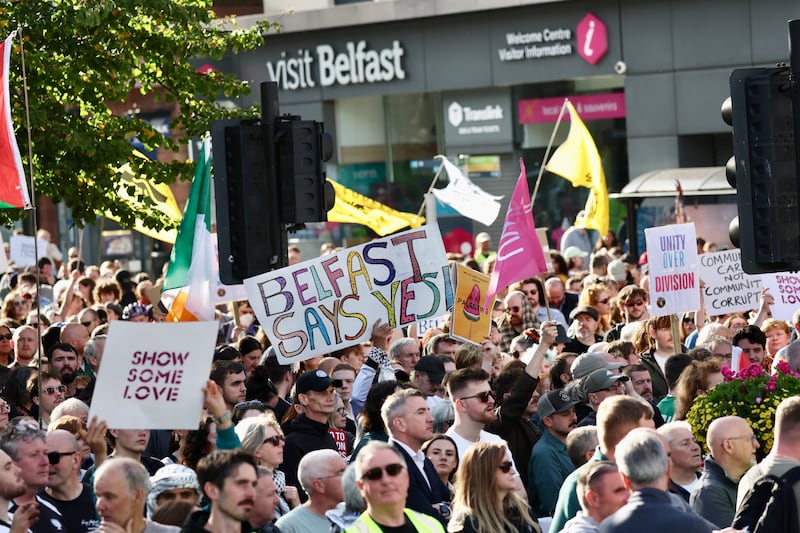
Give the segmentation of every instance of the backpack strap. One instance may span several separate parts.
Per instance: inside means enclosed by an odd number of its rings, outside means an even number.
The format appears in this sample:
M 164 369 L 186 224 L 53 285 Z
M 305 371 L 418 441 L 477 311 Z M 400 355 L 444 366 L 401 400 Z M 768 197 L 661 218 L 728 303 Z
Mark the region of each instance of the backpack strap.
M 789 470 L 780 477 L 780 481 L 785 484 L 792 486 L 800 482 L 800 466 L 795 466 Z

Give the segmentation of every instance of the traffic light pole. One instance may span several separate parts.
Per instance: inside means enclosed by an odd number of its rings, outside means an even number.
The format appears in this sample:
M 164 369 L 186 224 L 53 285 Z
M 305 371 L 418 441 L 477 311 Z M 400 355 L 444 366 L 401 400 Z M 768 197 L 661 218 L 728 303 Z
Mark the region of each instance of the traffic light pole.
M 269 231 L 269 241 L 268 245 L 273 254 L 270 258 L 270 265 L 281 267 L 288 264 L 288 239 L 282 215 L 281 206 L 283 201 L 282 182 L 278 173 L 275 140 L 275 125 L 279 115 L 279 107 L 278 84 L 274 82 L 261 82 L 260 86 L 261 92 L 262 126 L 267 179 L 269 186 L 277 197 L 278 201 L 269 202 L 265 213 Z

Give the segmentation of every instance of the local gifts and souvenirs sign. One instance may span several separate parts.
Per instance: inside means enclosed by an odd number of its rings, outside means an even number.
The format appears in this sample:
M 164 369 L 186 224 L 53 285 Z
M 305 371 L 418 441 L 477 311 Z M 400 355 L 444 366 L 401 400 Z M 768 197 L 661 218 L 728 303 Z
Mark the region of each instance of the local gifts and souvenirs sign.
M 394 329 L 423 319 L 440 316 L 446 312 L 447 294 L 451 294 L 448 262 L 438 226 L 426 225 L 418 228 L 379 239 L 333 254 L 320 257 L 244 280 L 247 296 L 263 329 L 274 347 L 279 361 L 284 364 L 300 361 L 368 340 L 375 322 L 387 323 Z
M 107 422 L 109 429 L 197 429 L 204 400 L 203 388 L 207 383 L 219 326 L 218 321 L 169 323 L 140 323 L 116 320 L 111 322 L 90 410 L 90 419 L 95 416 Z

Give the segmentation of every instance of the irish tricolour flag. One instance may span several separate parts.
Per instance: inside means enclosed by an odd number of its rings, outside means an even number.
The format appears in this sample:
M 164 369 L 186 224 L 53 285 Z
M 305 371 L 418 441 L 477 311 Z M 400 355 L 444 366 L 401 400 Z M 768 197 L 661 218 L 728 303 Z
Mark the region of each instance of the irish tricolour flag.
M 17 143 L 15 139 L 10 107 L 9 75 L 10 54 L 15 31 L 1 44 L 0 56 L 2 60 L 2 80 L 0 80 L 0 112 L 2 116 L 0 127 L 0 208 L 16 208 L 27 209 L 31 207 L 30 199 Z
M 178 290 L 165 321 L 197 321 L 212 320 L 214 316 L 214 307 L 210 299 L 212 262 L 215 256 L 211 246 L 210 231 L 210 189 L 211 185 L 210 168 L 210 142 L 206 137 L 199 156 L 189 196 L 171 255 L 163 291 Z

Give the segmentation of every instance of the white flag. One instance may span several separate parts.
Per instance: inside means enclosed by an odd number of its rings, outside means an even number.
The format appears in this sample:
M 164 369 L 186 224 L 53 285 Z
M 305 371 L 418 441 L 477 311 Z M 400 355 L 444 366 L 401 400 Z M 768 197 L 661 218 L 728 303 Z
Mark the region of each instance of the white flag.
M 432 191 L 438 200 L 456 209 L 461 215 L 478 221 L 487 226 L 491 225 L 498 216 L 500 209 L 499 200 L 504 196 L 495 196 L 487 193 L 475 185 L 454 165 L 444 156 L 440 155 L 436 158 L 441 158 L 450 182 L 445 189 L 433 189 Z

